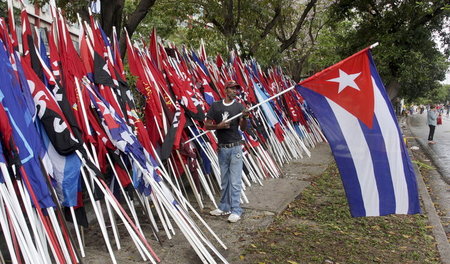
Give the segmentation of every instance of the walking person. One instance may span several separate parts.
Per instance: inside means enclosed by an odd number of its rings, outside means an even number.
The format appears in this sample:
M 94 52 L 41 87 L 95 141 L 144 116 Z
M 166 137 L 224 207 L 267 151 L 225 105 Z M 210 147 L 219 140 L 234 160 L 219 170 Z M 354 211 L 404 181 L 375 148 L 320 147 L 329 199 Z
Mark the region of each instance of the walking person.
M 242 184 L 242 172 L 243 168 L 242 151 L 242 137 L 239 131 L 239 127 L 243 131 L 246 129 L 249 112 L 243 105 L 235 100 L 237 94 L 241 87 L 234 81 L 228 81 L 225 85 L 225 91 L 226 95 L 225 99 L 213 103 L 207 114 L 207 119 L 205 123 L 205 128 L 209 130 L 216 130 L 219 148 L 218 155 L 221 177 L 221 198 L 217 209 L 210 212 L 211 215 L 217 216 L 229 214 L 228 221 L 233 223 L 239 221 L 243 211 L 240 205 L 240 199 Z M 242 117 L 226 122 L 224 121 L 242 112 Z
M 437 113 L 436 108 L 433 104 L 431 107 L 430 105 L 430 109 L 427 113 L 427 123 L 429 127 L 429 131 L 428 142 L 430 144 L 434 144 L 437 142 L 433 141 L 433 140 L 435 129 L 437 125 Z

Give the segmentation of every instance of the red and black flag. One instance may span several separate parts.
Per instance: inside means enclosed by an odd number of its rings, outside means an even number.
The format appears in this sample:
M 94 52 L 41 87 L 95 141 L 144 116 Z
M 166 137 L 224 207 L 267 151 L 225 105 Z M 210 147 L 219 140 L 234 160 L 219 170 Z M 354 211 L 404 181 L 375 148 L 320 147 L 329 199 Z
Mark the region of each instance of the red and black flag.
M 94 82 L 97 84 L 102 84 L 110 87 L 115 86 L 110 68 L 106 59 L 108 55 L 104 42 L 102 38 L 101 27 L 100 29 L 95 21 L 91 16 L 91 24 L 93 36 L 94 48 Z
M 60 155 L 66 155 L 72 153 L 77 149 L 81 147 L 81 142 L 75 138 L 62 111 L 57 104 L 53 96 L 38 77 L 27 64 L 23 64 L 24 72 L 28 81 L 28 85 L 37 109 L 37 113 L 39 118 L 42 122 L 52 144 Z
M 43 80 L 44 74 L 43 76 L 43 71 L 35 47 L 34 41 L 32 35 L 32 31 L 27 12 L 25 8 L 21 11 L 22 27 L 22 36 L 23 58 L 23 64 L 27 64 L 32 67 L 32 68 L 39 78 L 39 79 Z
M 181 137 L 184 127 L 186 123 L 186 118 L 184 112 L 184 108 L 180 107 L 177 102 L 176 111 L 173 118 L 172 124 L 168 131 L 161 147 L 161 152 L 160 156 L 161 160 L 165 160 L 169 158 L 173 148 L 178 149 L 180 144 Z

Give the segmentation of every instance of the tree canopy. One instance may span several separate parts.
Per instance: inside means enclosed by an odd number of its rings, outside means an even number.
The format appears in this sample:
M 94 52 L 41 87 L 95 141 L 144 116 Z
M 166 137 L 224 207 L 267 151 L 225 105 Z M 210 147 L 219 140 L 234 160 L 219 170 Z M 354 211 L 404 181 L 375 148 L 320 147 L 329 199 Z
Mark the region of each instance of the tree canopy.
M 450 5 L 448 1 L 436 0 L 429 1 L 413 0 L 309 0 L 302 1 L 290 0 L 257 0 L 251 1 L 231 0 L 102 0 L 100 21 L 107 35 L 111 34 L 114 25 L 121 34 L 121 54 L 125 54 L 125 42 L 123 27 L 127 28 L 129 35 L 148 37 L 152 28 L 156 28 L 159 36 L 174 42 L 198 48 L 200 39 L 204 39 L 208 53 L 213 56 L 218 52 L 225 55 L 232 49 L 237 49 L 243 58 L 256 58 L 263 66 L 282 65 L 297 82 L 303 77 L 310 75 L 376 42 L 381 44 L 372 52 L 391 99 L 400 96 L 410 99 L 425 96 L 428 92 L 440 87 L 439 81 L 444 79 L 448 64 L 450 33 L 444 29 L 449 27 Z M 89 0 L 76 1 L 60 0 L 56 2 L 71 18 L 77 11 L 86 19 Z M 437 37 L 444 44 L 439 48 L 436 43 Z M 34 0 L 41 3 L 48 2 L 44 0 Z
M 435 41 L 437 37 L 441 37 L 444 44 L 444 49 L 449 55 L 449 33 L 444 30 L 449 24 L 450 6 L 447 0 L 425 1 L 407 0 L 399 1 L 383 0 L 379 1 L 367 0 L 342 0 L 335 3 L 331 8 L 330 17 L 336 22 L 330 24 L 333 28 L 337 28 L 343 24 L 338 22 L 348 22 L 345 30 L 341 30 L 342 34 L 336 35 L 336 52 L 344 57 L 353 53 L 376 42 L 381 43 L 373 53 L 380 73 L 391 98 L 401 96 L 409 99 L 423 96 L 429 91 L 440 87 L 439 81 L 444 80 L 448 64 L 446 56 L 440 52 Z

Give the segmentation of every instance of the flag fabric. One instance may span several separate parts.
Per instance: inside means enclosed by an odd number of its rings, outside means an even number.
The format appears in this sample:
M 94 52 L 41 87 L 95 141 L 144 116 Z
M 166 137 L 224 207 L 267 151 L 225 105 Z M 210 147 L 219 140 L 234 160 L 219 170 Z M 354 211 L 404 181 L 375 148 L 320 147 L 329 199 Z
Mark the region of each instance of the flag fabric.
M 60 201 L 62 201 L 62 205 L 67 207 L 76 206 L 78 205 L 77 200 L 78 192 L 81 186 L 80 176 L 82 163 L 76 153 L 69 154 L 64 156 L 59 154 L 55 147 L 51 142 L 42 122 L 39 122 L 38 129 L 44 145 L 46 153 L 43 162 L 47 172 L 55 181 L 54 187 Z
M 3 148 L 1 140 L 0 141 L 0 163 L 6 164 L 6 160 L 5 160 L 3 152 Z M 0 183 L 4 183 L 4 179 L 3 181 L 1 170 L 0 172 Z
M 146 167 L 146 159 L 145 155 L 143 151 L 143 147 L 127 125 L 125 121 L 115 112 L 114 108 L 110 106 L 107 102 L 92 90 L 88 90 L 91 102 L 98 115 L 101 124 L 109 139 L 117 149 L 127 154 L 132 154 L 140 162 L 141 166 Z
M 3 105 L 13 129 L 13 133 L 14 141 L 18 149 L 20 158 L 34 192 L 41 207 L 46 208 L 54 206 L 53 201 L 40 169 L 39 154 L 43 147 L 40 140 L 32 119 L 32 115 L 28 110 L 26 103 L 14 71 L 13 67 L 9 61 L 3 41 L 0 41 L 0 78 L 2 81 L 0 88 L 0 101 Z
M 73 152 L 77 149 L 81 147 L 81 144 L 73 135 L 66 119 L 63 113 L 56 102 L 53 96 L 50 92 L 32 70 L 30 66 L 23 64 L 23 69 L 28 81 L 28 85 L 36 106 L 38 116 L 44 126 L 46 131 L 56 150 L 60 155 L 66 155 Z
M 165 139 L 161 147 L 161 152 L 160 156 L 161 160 L 165 160 L 169 158 L 172 152 L 173 148 L 179 149 L 180 145 L 181 135 L 183 130 L 186 123 L 186 119 L 183 108 L 176 102 L 176 111 L 173 117 L 172 125 L 169 129 L 167 135 L 166 133 Z
M 71 128 L 74 135 L 78 141 L 82 143 L 82 130 L 79 124 L 73 111 L 72 105 L 70 103 L 66 90 L 62 87 L 61 64 L 60 56 L 59 56 L 55 41 L 54 40 L 53 30 L 48 31 L 48 39 L 50 59 L 50 68 L 43 64 L 44 71 L 49 82 L 49 87 L 53 93 L 54 97 L 65 117 Z
M 105 44 L 102 38 L 101 33 L 101 29 L 97 25 L 95 21 L 91 18 L 91 24 L 93 32 L 94 44 L 94 63 L 93 67 L 94 73 L 94 82 L 97 84 L 101 84 L 109 86 L 114 86 L 113 80 L 111 76 L 111 73 L 105 58 L 106 53 L 105 48 Z
M 206 142 L 204 137 L 199 137 L 195 142 L 198 147 L 197 148 L 198 151 L 200 155 L 200 157 L 199 161 L 201 162 L 203 170 L 205 174 L 211 174 L 212 170 L 212 164 L 210 158 L 205 151 L 206 147 Z M 200 133 L 196 126 L 191 126 L 190 132 L 191 136 L 198 136 Z
M 3 105 L 0 101 L 0 142 L 2 142 L 3 146 L 7 152 L 7 156 L 2 156 L 7 158 L 9 166 L 13 166 L 20 167 L 21 163 L 19 155 L 18 150 L 15 145 L 13 138 L 13 130 L 10 124 L 8 115 L 5 110 Z
M 6 164 L 6 162 L 3 152 L 3 148 L 1 140 L 0 141 L 0 164 Z M 4 177 L 7 175 L 3 175 L 1 169 L 0 172 L 0 184 L 6 183 L 5 182 Z
M 22 25 L 22 34 L 23 56 L 23 60 L 24 64 L 27 64 L 31 66 L 38 76 L 39 78 L 43 78 L 43 72 L 35 49 L 34 40 L 33 40 L 31 27 L 26 9 L 23 9 L 21 13 Z
M 378 216 L 392 214 L 411 214 L 420 213 L 420 206 L 415 173 L 401 134 L 393 109 L 380 77 L 378 74 L 369 49 L 365 49 L 299 83 L 297 88 L 308 103 L 318 120 L 330 145 L 342 178 L 352 216 L 356 217 L 365 216 Z
M 277 117 L 274 111 L 269 102 L 268 102 L 261 104 L 261 108 L 268 122 L 268 123 L 271 127 L 275 127 L 275 125 L 279 122 Z M 262 90 L 260 84 L 258 83 L 253 83 L 253 85 L 255 89 L 255 93 L 257 98 L 259 102 L 261 102 L 269 98 Z
M 11 35 L 11 43 L 13 48 L 18 51 L 19 49 L 19 44 L 16 31 L 16 28 L 14 16 L 14 12 L 13 1 L 11 0 L 9 0 L 7 1 L 8 5 L 8 17 L 9 27 L 9 31 Z
M 269 125 L 274 129 L 275 134 L 277 138 L 280 142 L 284 141 L 283 129 L 282 129 L 276 114 L 270 102 L 266 102 L 261 105 L 262 112 L 263 112 Z M 255 89 L 255 95 L 259 102 L 263 102 L 265 100 L 269 98 L 262 90 L 261 88 L 261 84 L 253 82 L 253 85 Z
M 91 1 L 90 6 L 90 7 L 92 11 L 92 13 L 97 14 L 101 14 L 101 1 L 99 0 L 95 0 L 97 1 Z

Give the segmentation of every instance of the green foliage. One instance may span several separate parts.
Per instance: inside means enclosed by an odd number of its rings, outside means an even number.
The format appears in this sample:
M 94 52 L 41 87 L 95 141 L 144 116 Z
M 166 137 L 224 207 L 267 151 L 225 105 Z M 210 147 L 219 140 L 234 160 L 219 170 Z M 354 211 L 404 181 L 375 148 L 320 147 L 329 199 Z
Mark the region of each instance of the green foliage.
M 439 84 L 438 88 L 429 91 L 422 97 L 416 98 L 415 102 L 422 104 L 444 103 L 447 103 L 450 99 L 450 85 L 448 84 Z
M 384 0 L 375 2 L 370 0 L 341 0 L 335 4 L 331 10 L 332 17 L 338 21 L 348 21 L 352 24 L 344 34 L 340 34 L 336 39 L 339 46 L 337 52 L 345 57 L 376 42 L 381 43 L 373 52 L 374 58 L 388 91 L 399 88 L 399 93 L 395 92 L 391 94 L 411 99 L 424 96 L 430 91 L 439 88 L 439 82 L 445 78 L 445 72 L 448 67 L 445 56 L 437 49 L 433 36 L 434 32 L 441 32 L 445 25 L 445 21 L 449 18 L 450 14 L 448 7 L 443 1 L 392 1 Z
M 7 3 L 2 1 L 0 1 L 0 17 L 7 17 Z
M 312 53 L 309 57 L 306 64 L 304 65 L 305 69 L 303 70 L 304 74 L 308 75 L 312 75 L 338 62 L 346 57 L 339 52 L 340 48 L 340 37 L 347 34 L 348 30 L 351 26 L 351 22 L 347 21 L 341 21 L 343 22 L 338 22 L 323 29 L 323 30 L 316 40 L 317 42 Z
M 56 3 L 57 7 L 62 9 L 64 12 L 65 18 L 72 23 L 77 22 L 77 15 L 81 10 L 85 10 L 87 13 L 87 8 L 89 5 L 90 1 L 86 0 L 71 1 L 69 0 L 57 0 Z M 39 5 L 37 6 L 42 6 L 50 2 L 48 1 L 50 0 L 29 0 L 30 3 L 33 3 Z

